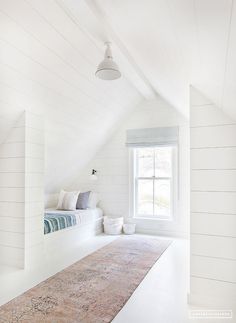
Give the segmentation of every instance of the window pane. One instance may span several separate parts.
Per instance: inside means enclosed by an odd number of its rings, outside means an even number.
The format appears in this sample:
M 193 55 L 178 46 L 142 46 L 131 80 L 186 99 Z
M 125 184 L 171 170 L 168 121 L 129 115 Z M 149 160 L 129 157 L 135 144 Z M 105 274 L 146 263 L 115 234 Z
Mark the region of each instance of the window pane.
M 152 148 L 142 148 L 144 149 L 139 149 L 137 150 L 138 162 L 138 177 L 150 177 L 154 176 L 154 149 Z
M 170 180 L 155 180 L 154 182 L 155 187 L 154 188 L 154 215 L 163 216 L 170 216 L 171 200 L 171 193 Z
M 158 177 L 171 177 L 171 173 L 172 167 L 171 168 L 172 156 L 172 148 L 170 147 L 161 147 L 155 149 L 155 176 Z
M 140 215 L 153 215 L 153 180 L 138 180 L 137 195 L 138 196 L 137 207 L 138 208 L 137 213 Z

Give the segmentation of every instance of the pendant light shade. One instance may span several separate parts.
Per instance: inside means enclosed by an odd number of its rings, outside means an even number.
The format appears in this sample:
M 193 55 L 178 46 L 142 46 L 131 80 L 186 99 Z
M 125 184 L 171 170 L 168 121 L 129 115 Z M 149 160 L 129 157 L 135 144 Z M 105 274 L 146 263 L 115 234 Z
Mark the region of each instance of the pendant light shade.
M 114 62 L 109 42 L 104 43 L 107 47 L 105 53 L 104 59 L 98 66 L 97 70 L 95 74 L 96 76 L 103 80 L 113 80 L 117 79 L 121 77 L 121 73 L 120 73 L 118 65 Z

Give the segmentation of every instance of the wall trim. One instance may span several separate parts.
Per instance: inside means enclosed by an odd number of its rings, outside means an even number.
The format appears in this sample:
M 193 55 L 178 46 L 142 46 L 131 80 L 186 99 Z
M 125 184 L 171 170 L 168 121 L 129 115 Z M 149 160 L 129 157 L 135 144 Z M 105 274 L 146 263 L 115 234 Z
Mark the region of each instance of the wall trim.
M 167 237 L 180 238 L 189 240 L 189 236 L 187 232 L 172 231 L 166 230 L 159 230 L 143 228 L 137 227 L 136 232 L 136 233 L 152 235 L 155 235 Z
M 208 296 L 204 294 L 188 293 L 187 298 L 188 303 L 190 306 L 207 307 L 211 307 L 215 308 L 218 307 L 219 309 L 224 308 L 228 308 L 226 309 L 231 310 L 234 312 L 236 309 L 236 300 L 231 298 L 226 297 L 228 296 L 218 297 Z

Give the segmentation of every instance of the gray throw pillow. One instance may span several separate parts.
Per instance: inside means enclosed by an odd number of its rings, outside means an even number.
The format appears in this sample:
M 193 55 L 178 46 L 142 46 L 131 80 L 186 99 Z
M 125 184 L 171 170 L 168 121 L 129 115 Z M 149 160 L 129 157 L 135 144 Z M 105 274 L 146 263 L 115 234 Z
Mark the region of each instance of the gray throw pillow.
M 76 206 L 76 209 L 87 209 L 88 207 L 88 203 L 89 199 L 90 191 L 86 192 L 84 192 L 79 194 Z

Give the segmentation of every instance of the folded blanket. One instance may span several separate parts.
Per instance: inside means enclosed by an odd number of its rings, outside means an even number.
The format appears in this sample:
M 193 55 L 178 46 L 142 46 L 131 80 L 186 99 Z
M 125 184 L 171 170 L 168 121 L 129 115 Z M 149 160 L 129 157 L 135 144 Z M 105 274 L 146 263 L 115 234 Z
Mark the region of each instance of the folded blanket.
M 44 220 L 44 234 L 46 234 L 60 230 L 64 229 L 68 227 L 74 226 L 77 224 L 76 217 L 74 214 L 59 214 L 54 213 L 54 214 L 49 213 L 45 213 Z

